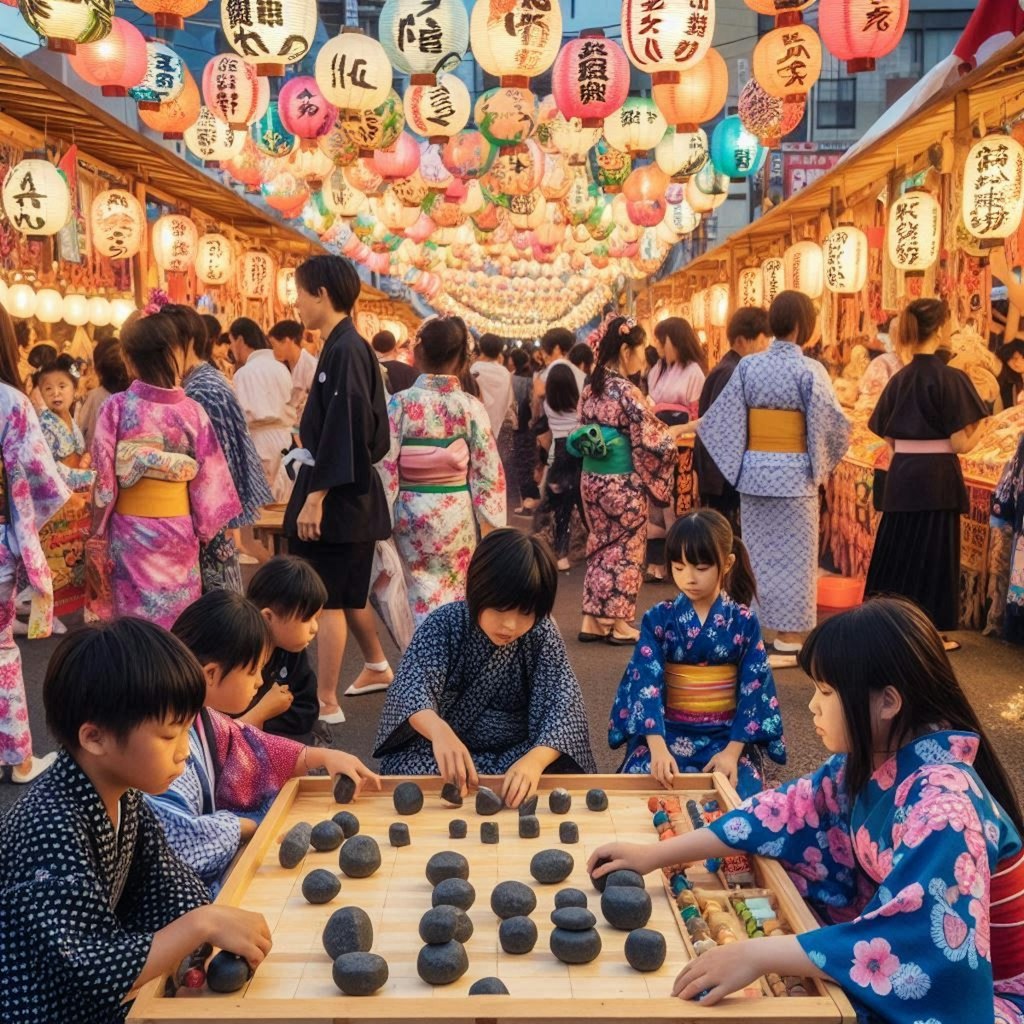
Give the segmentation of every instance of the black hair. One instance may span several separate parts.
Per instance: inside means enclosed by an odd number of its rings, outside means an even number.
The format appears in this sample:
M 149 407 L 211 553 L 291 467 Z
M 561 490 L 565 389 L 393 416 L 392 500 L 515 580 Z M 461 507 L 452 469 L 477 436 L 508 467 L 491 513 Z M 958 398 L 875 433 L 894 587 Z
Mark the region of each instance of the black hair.
M 608 375 L 607 365 L 617 361 L 623 348 L 635 349 L 644 344 L 645 334 L 643 328 L 636 324 L 630 325 L 626 318 L 621 316 L 612 319 L 599 343 L 595 368 L 591 378 L 590 385 L 594 395 L 601 395 Z
M 293 319 L 285 319 L 274 324 L 268 332 L 268 335 L 278 341 L 290 340 L 300 344 L 304 334 L 304 328 L 302 324 Z
M 813 303 L 809 297 L 803 293 L 793 290 L 786 290 L 779 293 L 771 304 L 768 314 L 771 331 L 777 339 L 787 339 L 796 331 L 795 343 L 802 348 L 814 334 L 817 316 Z
M 351 262 L 339 256 L 333 255 L 316 255 L 307 260 L 296 269 L 296 284 L 309 294 L 317 297 L 323 289 L 336 312 L 350 313 L 358 298 L 361 290 L 361 283 L 357 272 Z
M 686 562 L 692 565 L 715 565 L 722 576 L 722 587 L 734 601 L 748 606 L 756 597 L 756 583 L 746 547 L 723 515 L 712 509 L 697 509 L 676 520 L 670 529 L 665 542 L 666 560 L 670 569 L 672 563 Z M 736 557 L 732 567 L 726 574 L 725 567 L 730 553 Z
M 566 413 L 574 411 L 578 408 L 580 395 L 575 373 L 569 365 L 557 364 L 550 368 L 545 383 L 545 402 L 554 413 Z
M 661 362 L 664 362 L 659 355 L 657 348 L 653 345 L 645 345 L 645 360 L 648 372 Z
M 747 306 L 738 309 L 733 313 L 728 323 L 726 330 L 727 339 L 731 347 L 741 337 L 751 341 L 762 334 L 768 335 L 771 331 L 768 315 L 761 307 Z
M 152 315 L 128 320 L 122 328 L 120 340 L 123 353 L 137 377 L 144 382 L 153 386 L 170 389 L 177 385 L 179 370 L 175 355 L 179 348 L 179 335 L 177 326 L 171 318 Z
M 196 345 L 196 354 L 202 359 L 209 362 L 212 358 L 212 349 L 222 334 L 223 328 L 219 319 L 211 314 L 202 314 L 201 319 L 206 329 L 205 336 L 201 343 L 197 338 Z
M 397 346 L 397 341 L 393 333 L 387 330 L 381 330 L 375 334 L 372 340 L 371 345 L 374 351 L 382 355 L 394 351 Z
M 707 368 L 706 356 L 695 331 L 689 321 L 680 317 L 670 317 L 658 322 L 654 329 L 655 337 L 664 344 L 671 344 L 676 352 L 680 364 L 684 367 L 694 362 L 706 372 Z M 668 362 L 662 359 L 662 370 Z
M 553 355 L 556 348 L 566 354 L 572 349 L 576 342 L 575 334 L 567 328 L 555 327 L 546 331 L 540 340 L 542 350 L 549 356 Z
M 489 609 L 503 610 L 516 609 L 525 614 L 535 614 L 537 621 L 548 616 L 553 608 L 557 591 L 558 575 L 555 558 L 547 541 L 512 528 L 502 528 L 493 531 L 483 538 L 473 554 L 467 574 L 466 601 L 471 620 L 477 623 L 482 612 Z
M 567 356 L 569 362 L 581 369 L 586 373 L 590 372 L 594 364 L 594 353 L 592 348 L 585 342 L 577 342 L 570 350 Z
M 936 729 L 975 732 L 981 740 L 973 766 L 982 781 L 1019 831 L 1024 827 L 1020 806 L 1012 783 L 967 696 L 961 688 L 937 630 L 922 610 L 905 598 L 880 597 L 826 620 L 811 632 L 797 657 L 801 668 L 816 682 L 836 690 L 842 706 L 851 747 L 846 762 L 846 783 L 853 798 L 863 790 L 874 770 L 872 755 L 878 746 L 878 738 L 872 735 L 870 696 L 891 685 L 902 697 L 902 708 L 893 720 L 886 746 L 893 751 Z
M 424 323 L 419 330 L 415 350 L 416 360 L 422 370 L 427 373 L 437 373 L 448 368 L 456 376 L 460 375 L 468 360 L 468 333 L 459 317 L 436 317 Z
M 30 343 L 31 337 L 30 327 L 27 321 L 23 320 L 14 321 L 4 308 L 4 311 L 13 324 L 13 333 L 16 343 L 19 348 L 27 347 Z
M 898 317 L 897 334 L 900 347 L 913 349 L 926 342 L 942 327 L 949 318 L 950 312 L 948 305 L 943 299 L 916 299 L 908 305 Z
M 503 339 L 492 333 L 484 333 L 479 338 L 477 344 L 479 350 L 482 355 L 488 359 L 494 360 L 499 358 L 502 354 L 504 350 L 504 343 Z
M 228 329 L 228 334 L 232 337 L 241 337 L 246 346 L 255 351 L 269 349 L 270 345 L 263 331 L 255 321 L 245 316 L 234 320 Z
M 54 374 L 64 374 L 71 382 L 74 388 L 77 388 L 81 375 L 76 359 L 65 352 L 52 361 L 41 366 L 33 375 L 33 386 L 38 388 L 45 377 Z
M 179 615 L 172 628 L 173 634 L 180 639 L 202 665 L 216 664 L 225 674 L 237 668 L 256 668 L 273 646 L 269 627 L 258 606 L 244 596 L 233 591 L 220 589 L 207 592 L 190 605 Z
M 115 337 L 107 337 L 96 344 L 93 355 L 93 365 L 101 387 L 111 394 L 115 394 L 127 390 L 130 384 L 128 372 L 123 359 L 119 340 Z
M 58 355 L 58 350 L 51 342 L 40 342 L 33 346 L 29 352 L 27 358 L 28 365 L 35 370 L 41 369 L 53 363 L 56 359 Z
M 295 617 L 305 622 L 314 617 L 324 606 L 328 598 L 327 590 L 319 575 L 309 562 L 297 556 L 279 555 L 271 559 L 258 569 L 249 582 L 246 595 L 259 609 L 268 608 L 283 618 Z
M 61 745 L 73 752 L 79 749 L 79 731 L 87 722 L 112 733 L 121 743 L 143 722 L 170 718 L 180 723 L 194 718 L 203 706 L 207 685 L 200 665 L 185 645 L 170 633 L 149 621 L 125 616 L 107 623 L 81 626 L 68 633 L 50 658 L 43 684 L 43 700 L 48 728 Z
M 532 372 L 530 369 L 531 358 L 529 353 L 521 348 L 513 348 L 510 354 L 511 359 L 515 368 L 515 374 L 519 376 L 532 377 Z
M 190 350 L 194 350 L 199 358 L 203 358 L 201 352 L 206 340 L 207 334 L 206 326 L 199 314 L 192 307 L 182 304 L 168 303 L 155 315 L 169 319 L 174 326 L 178 337 L 178 348 L 184 358 Z

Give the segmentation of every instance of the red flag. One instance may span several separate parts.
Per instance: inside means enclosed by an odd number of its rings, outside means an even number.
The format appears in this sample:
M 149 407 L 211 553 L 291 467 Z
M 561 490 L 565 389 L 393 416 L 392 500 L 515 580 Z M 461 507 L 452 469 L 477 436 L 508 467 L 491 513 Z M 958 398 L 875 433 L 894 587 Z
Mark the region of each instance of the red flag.
M 954 50 L 954 54 L 962 61 L 976 67 L 999 49 L 1008 44 L 1024 31 L 1024 13 L 1018 0 L 980 0 Z

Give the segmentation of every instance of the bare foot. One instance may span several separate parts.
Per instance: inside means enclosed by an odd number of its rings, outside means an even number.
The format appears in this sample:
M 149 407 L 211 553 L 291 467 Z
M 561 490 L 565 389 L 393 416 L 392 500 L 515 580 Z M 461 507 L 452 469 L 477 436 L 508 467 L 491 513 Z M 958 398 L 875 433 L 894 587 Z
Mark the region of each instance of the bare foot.
M 356 691 L 373 686 L 387 686 L 394 680 L 394 673 L 390 666 L 384 670 L 377 670 L 366 667 L 360 672 L 350 689 Z

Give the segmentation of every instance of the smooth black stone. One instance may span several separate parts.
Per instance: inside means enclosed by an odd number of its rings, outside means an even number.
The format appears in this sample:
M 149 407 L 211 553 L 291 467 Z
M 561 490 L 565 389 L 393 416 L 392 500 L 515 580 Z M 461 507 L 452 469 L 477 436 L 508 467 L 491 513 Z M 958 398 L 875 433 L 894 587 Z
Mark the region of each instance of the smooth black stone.
M 555 895 L 554 905 L 557 910 L 566 907 L 577 907 L 586 908 L 588 905 L 588 897 L 583 891 L 576 888 L 566 888 L 558 891 Z
M 326 869 L 318 868 L 308 873 L 303 880 L 301 888 L 302 894 L 307 901 L 312 904 L 324 904 L 333 900 L 340 890 L 341 882 L 334 873 Z
M 213 957 L 207 966 L 206 980 L 208 988 L 212 991 L 220 993 L 233 993 L 242 988 L 250 979 L 253 973 L 247 961 L 241 956 L 222 950 Z
M 308 823 L 300 822 L 291 828 L 286 834 L 279 849 L 279 862 L 282 867 L 289 869 L 296 867 L 306 855 L 309 848 L 312 829 Z
M 467 913 L 460 909 L 458 911 L 458 920 L 456 928 L 455 937 L 455 941 L 465 944 L 472 936 L 474 932 L 474 926 L 472 921 Z
M 392 823 L 389 827 L 389 841 L 391 846 L 396 847 L 405 847 L 411 845 L 411 838 L 408 825 L 403 822 Z
M 339 863 L 342 872 L 351 878 L 365 878 L 373 875 L 380 866 L 382 861 L 380 849 L 376 841 L 372 837 L 364 835 L 356 835 L 345 842 L 341 848 Z
M 332 820 L 341 827 L 345 840 L 359 833 L 360 829 L 360 823 L 358 818 L 352 813 L 348 811 L 341 811 L 332 816 Z
M 503 919 L 512 917 L 529 915 L 536 908 L 537 900 L 536 895 L 531 887 L 521 882 L 512 880 L 499 883 L 492 892 L 490 902 L 491 908 L 495 915 Z
M 628 963 L 635 970 L 644 972 L 658 970 L 663 964 L 667 955 L 667 944 L 664 936 L 661 932 L 645 928 L 638 928 L 628 934 L 625 944 L 625 955 Z
M 562 882 L 571 874 L 574 867 L 574 859 L 571 854 L 559 849 L 548 849 L 535 854 L 531 861 L 530 870 L 531 876 L 543 884 L 556 884 Z
M 498 813 L 504 805 L 502 797 L 487 787 L 480 786 L 477 792 L 475 800 L 475 808 L 477 813 L 484 816 L 489 816 Z
M 488 977 L 479 979 L 472 984 L 468 992 L 469 995 L 508 995 L 509 991 L 501 979 L 494 977 Z
M 518 810 L 520 816 L 536 815 L 536 811 L 538 803 L 538 796 L 535 794 L 528 798 L 521 803 Z
M 444 944 L 454 939 L 458 922 L 458 908 L 450 905 L 438 905 L 427 911 L 422 917 L 419 924 L 419 935 L 423 942 L 429 944 Z
M 338 848 L 342 843 L 345 837 L 342 827 L 331 819 L 317 824 L 311 831 L 310 842 L 314 849 L 319 852 L 331 851 Z
M 652 901 L 646 890 L 628 886 L 616 886 L 606 888 L 601 900 L 601 912 L 610 925 L 619 930 L 630 931 L 644 927 L 649 920 L 652 912 Z
M 449 822 L 449 837 L 456 839 L 466 838 L 468 830 L 468 826 L 466 821 L 462 819 L 454 819 Z
M 516 916 L 502 920 L 499 926 L 499 941 L 504 952 L 516 955 L 526 954 L 532 951 L 537 942 L 538 932 L 536 924 L 528 916 Z
M 628 869 L 620 869 L 610 873 L 605 876 L 606 888 L 615 887 L 629 887 L 645 889 L 646 885 L 643 876 L 636 872 Z
M 551 931 L 549 943 L 551 951 L 560 961 L 569 964 L 582 964 L 591 962 L 600 954 L 602 946 L 600 935 L 596 929 L 578 932 L 556 928 Z
M 519 818 L 519 837 L 530 839 L 539 837 L 540 833 L 540 823 L 538 818 L 534 815 L 524 815 Z
M 417 813 L 422 809 L 424 802 L 424 795 L 419 785 L 414 782 L 407 781 L 399 784 L 393 792 L 393 800 L 396 811 L 401 815 L 412 815 Z
M 336 779 L 334 787 L 334 798 L 337 803 L 344 804 L 350 803 L 354 799 L 356 788 L 356 784 L 352 779 L 345 775 L 339 774 Z
M 500 835 L 499 824 L 496 822 L 483 822 L 480 827 L 480 838 L 482 843 L 490 845 L 498 844 L 500 840 Z
M 469 910 L 475 901 L 475 890 L 471 883 L 464 879 L 458 878 L 448 878 L 439 883 L 433 890 L 432 899 L 432 906 L 445 905 L 453 905 L 465 911 Z
M 603 893 L 606 889 L 608 874 L 596 878 L 591 874 L 591 881 L 593 885 L 599 892 Z M 598 859 L 594 866 L 596 868 L 609 862 L 612 858 L 603 857 Z
M 446 879 L 453 878 L 468 879 L 469 873 L 469 861 L 461 854 L 450 851 L 442 851 L 431 856 L 426 865 L 426 876 L 431 885 L 435 886 Z
M 345 953 L 370 951 L 373 943 L 373 929 L 371 920 L 363 909 L 353 906 L 348 906 L 335 911 L 325 926 L 322 939 L 325 950 L 333 961 Z
M 609 805 L 607 795 L 605 791 L 601 789 L 590 789 L 586 795 L 586 804 L 588 809 L 592 811 L 598 812 L 607 810 Z
M 570 810 L 572 802 L 572 796 L 568 791 L 562 788 L 555 788 L 549 795 L 549 809 L 552 813 L 559 814 L 566 814 Z
M 585 931 L 596 926 L 596 917 L 591 911 L 580 907 L 565 907 L 555 909 L 550 916 L 551 921 L 556 927 L 571 931 Z
M 461 791 L 459 787 L 453 783 L 447 782 L 443 785 L 441 792 L 441 799 L 452 806 L 461 807 L 463 803 L 463 799 Z
M 421 948 L 417 960 L 417 971 L 422 980 L 433 985 L 447 985 L 457 980 L 468 970 L 469 962 L 465 948 L 460 942 L 453 940 L 442 945 L 426 945 Z
M 579 842 L 579 832 L 577 824 L 569 821 L 559 823 L 559 841 L 565 844 L 574 844 Z
M 389 969 L 386 960 L 377 954 L 366 952 L 352 952 L 341 955 L 335 959 L 332 970 L 333 981 L 344 994 L 352 996 L 368 996 L 380 989 L 388 981 Z

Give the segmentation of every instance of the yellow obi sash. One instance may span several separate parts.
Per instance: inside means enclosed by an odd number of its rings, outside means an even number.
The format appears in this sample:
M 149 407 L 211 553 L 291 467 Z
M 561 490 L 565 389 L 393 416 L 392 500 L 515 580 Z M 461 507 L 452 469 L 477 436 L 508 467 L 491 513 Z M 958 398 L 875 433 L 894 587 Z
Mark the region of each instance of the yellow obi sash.
M 119 490 L 115 508 L 118 514 L 143 518 L 152 518 L 157 519 L 189 516 L 191 511 L 187 482 L 165 480 L 142 476 L 133 486 Z
M 789 410 L 758 408 L 750 408 L 748 412 L 748 450 L 782 453 L 807 453 L 805 415 L 797 410 Z
M 687 664 L 665 663 L 666 708 L 673 718 L 700 721 L 720 721 L 732 717 L 736 707 L 737 666 L 728 664 L 695 666 Z

